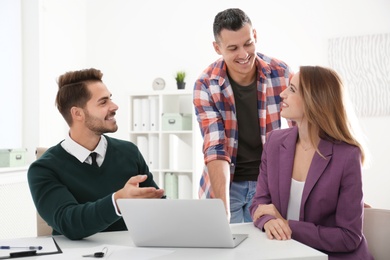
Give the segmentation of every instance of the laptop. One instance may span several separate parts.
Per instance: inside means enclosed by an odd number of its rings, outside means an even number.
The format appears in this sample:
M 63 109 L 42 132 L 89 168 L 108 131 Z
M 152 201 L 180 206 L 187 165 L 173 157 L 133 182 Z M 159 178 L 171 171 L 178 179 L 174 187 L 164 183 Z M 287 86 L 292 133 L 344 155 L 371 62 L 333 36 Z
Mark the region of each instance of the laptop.
M 221 199 L 118 199 L 117 202 L 130 235 L 135 245 L 139 247 L 179 247 L 222 248 L 234 248 L 247 238 L 249 234 L 232 234 L 226 215 L 224 206 Z

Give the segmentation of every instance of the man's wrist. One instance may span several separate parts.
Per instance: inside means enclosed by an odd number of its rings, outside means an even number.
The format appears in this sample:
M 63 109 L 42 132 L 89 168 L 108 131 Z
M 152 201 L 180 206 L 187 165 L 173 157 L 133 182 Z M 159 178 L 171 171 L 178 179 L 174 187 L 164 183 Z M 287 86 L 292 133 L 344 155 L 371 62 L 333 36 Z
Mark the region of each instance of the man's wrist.
M 112 194 L 112 201 L 115 211 L 115 212 L 118 216 L 122 216 L 119 210 L 116 202 L 117 196 L 117 192 L 116 192 Z

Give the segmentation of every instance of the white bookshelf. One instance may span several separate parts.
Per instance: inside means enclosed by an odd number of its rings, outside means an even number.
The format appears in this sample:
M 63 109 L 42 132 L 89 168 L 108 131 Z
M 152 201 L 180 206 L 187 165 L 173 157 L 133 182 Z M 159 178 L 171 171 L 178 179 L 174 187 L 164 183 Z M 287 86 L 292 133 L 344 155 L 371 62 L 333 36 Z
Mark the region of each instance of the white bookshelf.
M 202 139 L 197 121 L 196 121 L 192 99 L 192 93 L 186 90 L 166 91 L 165 90 L 148 92 L 134 93 L 129 96 L 129 137 L 130 141 L 136 144 L 147 162 L 157 184 L 162 188 L 170 190 L 168 186 L 172 187 L 172 182 L 165 183 L 165 177 L 169 178 L 166 174 L 171 173 L 170 177 L 177 178 L 177 199 L 198 199 L 199 181 L 203 166 Z M 185 130 L 167 130 L 163 126 L 163 114 L 179 114 L 190 117 L 190 127 Z

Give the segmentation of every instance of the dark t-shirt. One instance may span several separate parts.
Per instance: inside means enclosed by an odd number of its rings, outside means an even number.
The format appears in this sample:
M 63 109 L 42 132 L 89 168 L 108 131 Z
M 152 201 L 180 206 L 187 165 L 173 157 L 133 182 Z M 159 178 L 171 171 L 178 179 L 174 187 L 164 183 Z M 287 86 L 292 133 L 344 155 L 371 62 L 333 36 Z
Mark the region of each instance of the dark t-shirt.
M 238 124 L 238 148 L 236 166 L 233 181 L 256 181 L 259 173 L 259 167 L 261 160 L 262 146 L 258 113 L 257 100 L 257 90 L 256 81 L 247 86 L 240 86 L 229 77 L 230 82 L 233 90 L 236 108 L 236 112 Z

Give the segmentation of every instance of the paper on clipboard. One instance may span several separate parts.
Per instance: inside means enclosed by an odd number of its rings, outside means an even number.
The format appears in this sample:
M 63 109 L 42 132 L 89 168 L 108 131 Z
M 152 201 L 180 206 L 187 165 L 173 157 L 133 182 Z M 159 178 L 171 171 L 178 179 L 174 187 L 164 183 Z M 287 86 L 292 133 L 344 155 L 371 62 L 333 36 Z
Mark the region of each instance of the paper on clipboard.
M 30 238 L 6 239 L 0 240 L 0 246 L 9 246 L 11 249 L 0 249 L 0 259 L 6 259 L 10 258 L 10 253 L 25 251 L 29 251 L 28 247 L 32 246 L 37 247 L 42 247 L 42 250 L 36 250 L 36 256 L 42 255 L 53 254 L 63 253 L 59 247 L 53 237 L 32 237 Z

